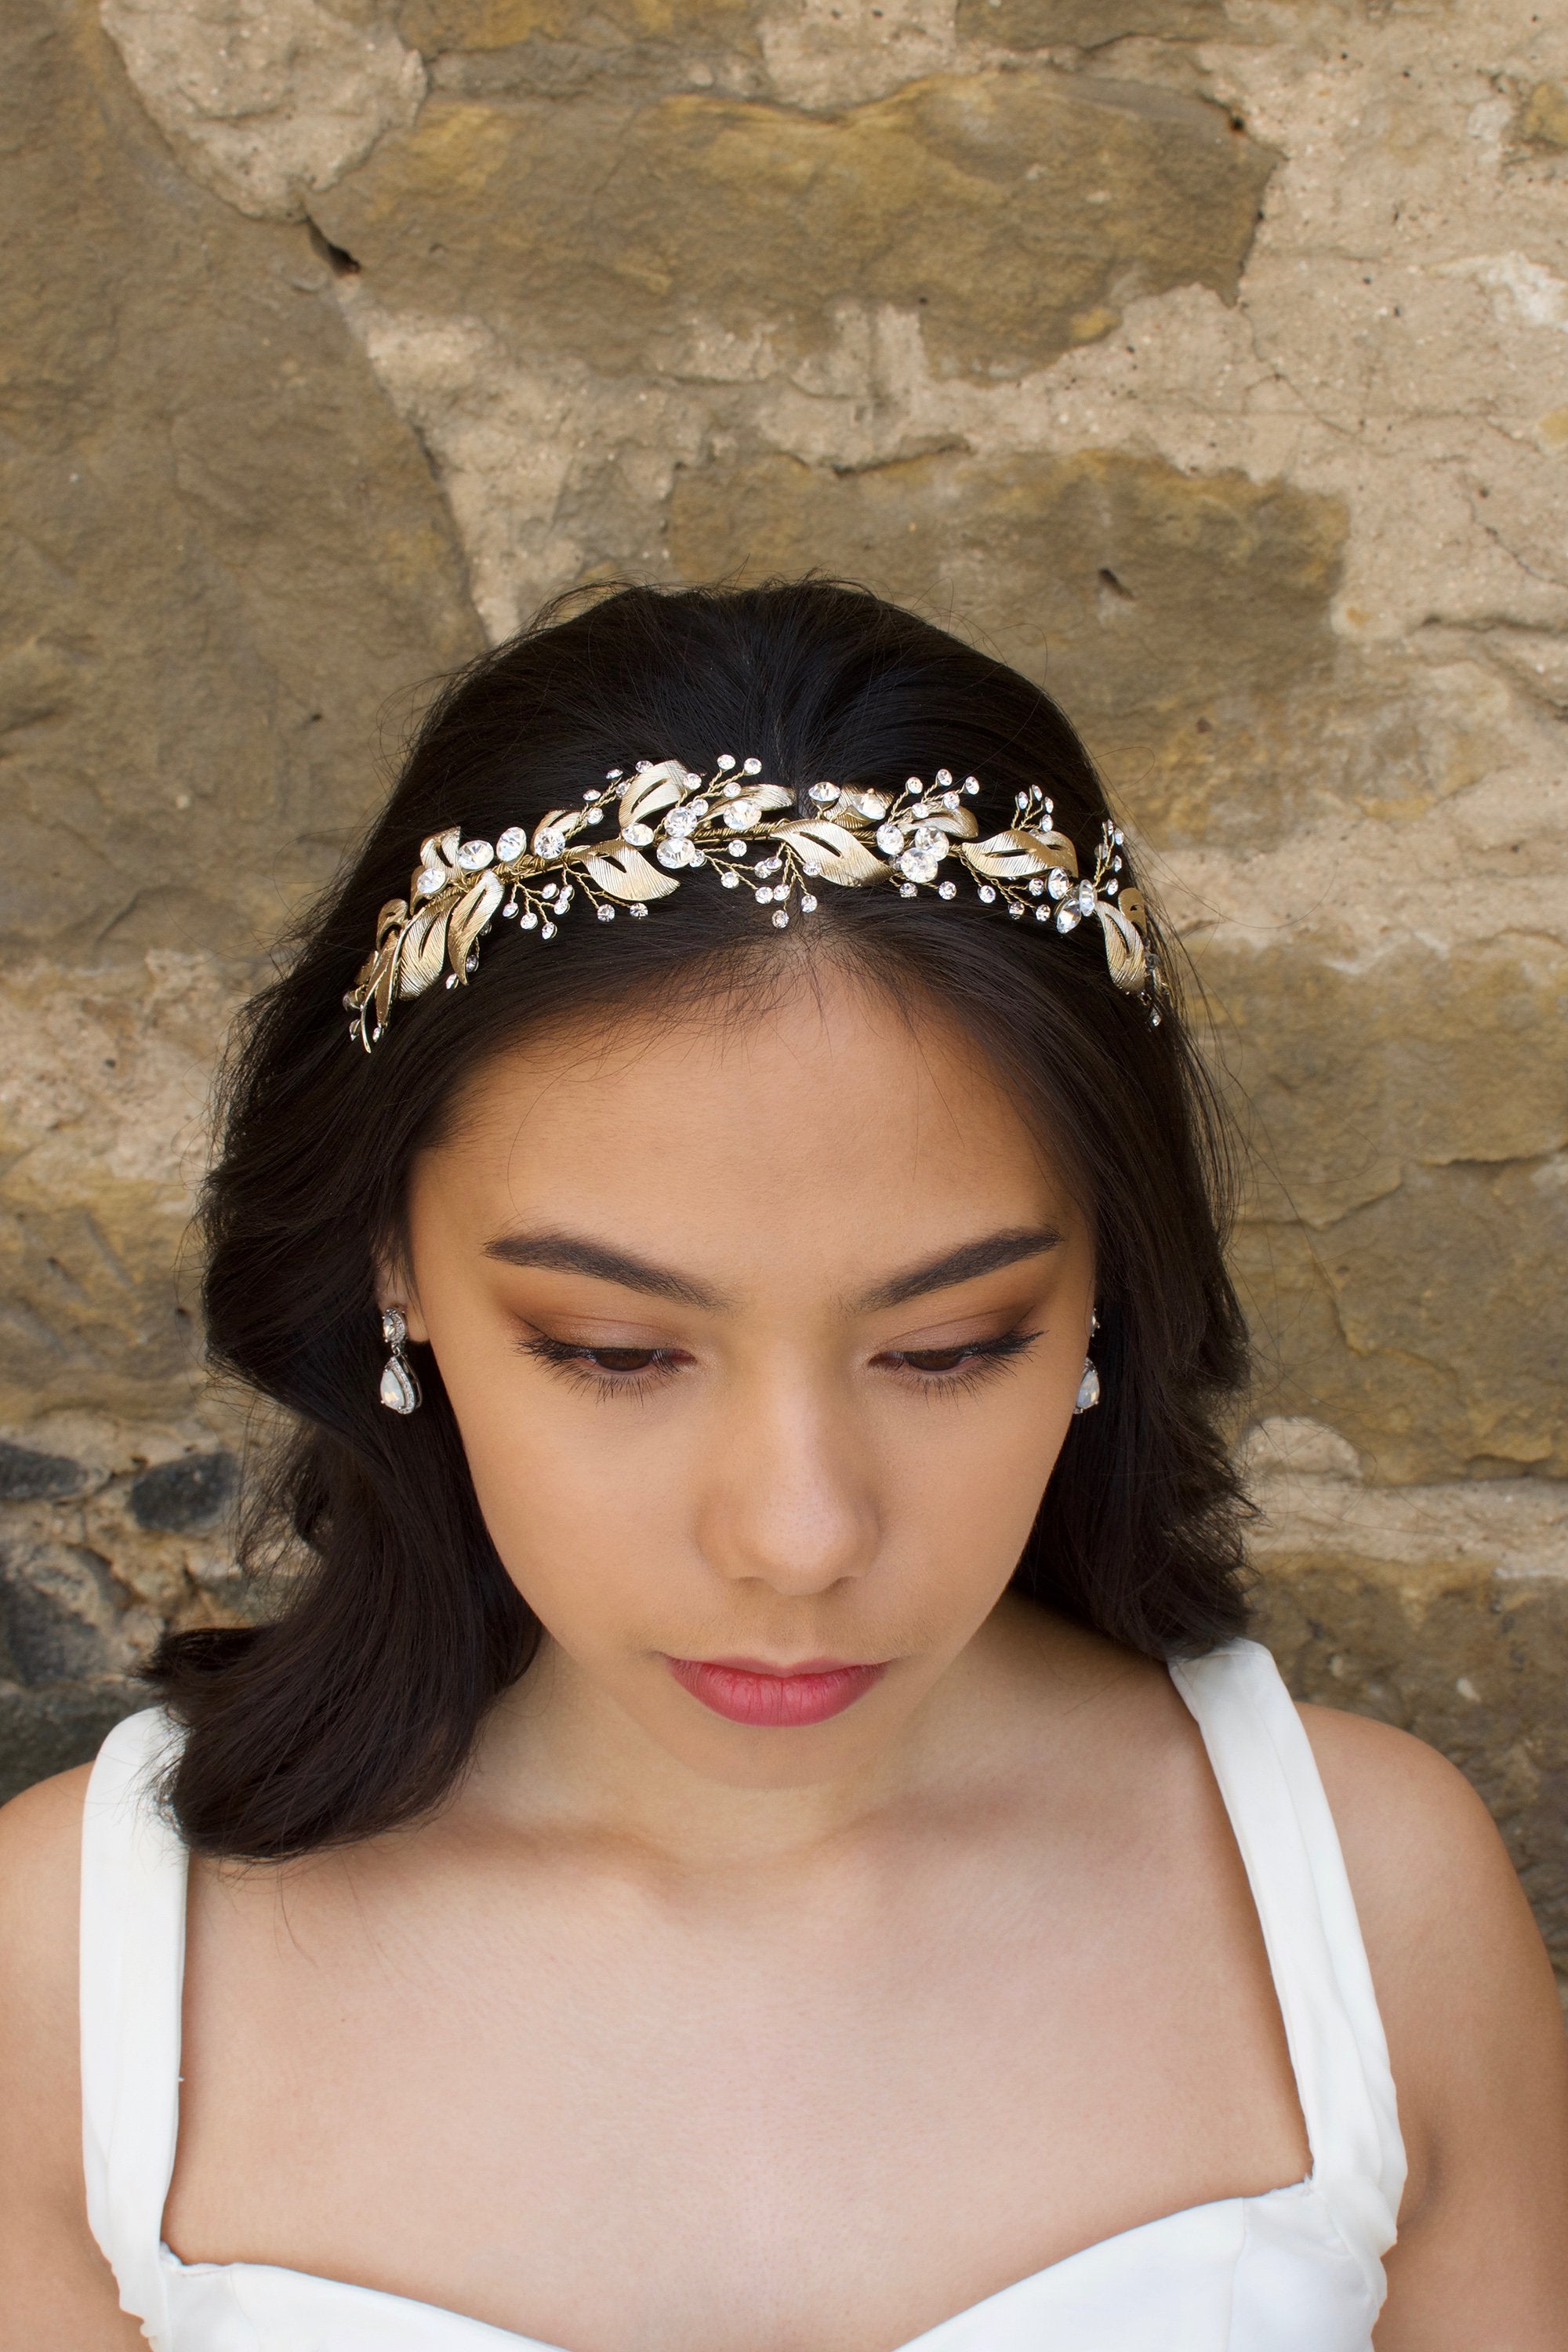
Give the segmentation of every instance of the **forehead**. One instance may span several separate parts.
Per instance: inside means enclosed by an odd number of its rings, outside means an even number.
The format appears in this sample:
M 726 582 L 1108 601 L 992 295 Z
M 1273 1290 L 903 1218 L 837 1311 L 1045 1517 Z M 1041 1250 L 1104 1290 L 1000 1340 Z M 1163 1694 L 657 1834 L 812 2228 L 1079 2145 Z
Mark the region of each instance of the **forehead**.
M 818 1252 L 870 1223 L 869 1255 L 887 1256 L 890 1225 L 913 1244 L 1065 1207 L 1063 1190 L 1047 1149 L 1016 1109 L 989 1061 L 951 1016 L 919 998 L 900 1001 L 852 971 L 819 961 L 771 978 L 757 988 L 677 1009 L 621 1010 L 595 1025 L 548 1034 L 493 1057 L 466 1087 L 447 1132 L 416 1173 L 425 1209 L 502 1223 L 543 1216 L 603 1234 L 637 1229 L 646 1247 L 703 1229 L 758 1253 L 784 1243 Z

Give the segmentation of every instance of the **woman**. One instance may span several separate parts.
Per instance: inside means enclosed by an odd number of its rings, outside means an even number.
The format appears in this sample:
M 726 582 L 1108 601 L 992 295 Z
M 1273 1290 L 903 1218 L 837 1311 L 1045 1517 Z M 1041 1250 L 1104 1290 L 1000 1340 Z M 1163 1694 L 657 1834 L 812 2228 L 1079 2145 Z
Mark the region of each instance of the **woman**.
M 296 1428 L 249 1536 L 288 1531 L 287 1592 L 269 1626 L 171 1639 L 152 1669 L 166 1705 L 112 1733 L 98 1763 L 17 1800 L 4 1825 L 4 2352 L 1544 2352 L 1568 2345 L 1568 2071 L 1551 1971 L 1494 1830 L 1461 1778 L 1419 1743 L 1371 1722 L 1290 1706 L 1267 1654 L 1242 1639 L 1238 1491 L 1223 1441 L 1245 1370 L 1242 1326 L 1220 1254 L 1215 1128 L 1121 838 L 1065 719 L 1024 679 L 866 594 L 812 583 L 742 593 L 622 593 L 483 659 L 437 703 L 374 835 L 244 1029 L 205 1213 L 212 1349 Z

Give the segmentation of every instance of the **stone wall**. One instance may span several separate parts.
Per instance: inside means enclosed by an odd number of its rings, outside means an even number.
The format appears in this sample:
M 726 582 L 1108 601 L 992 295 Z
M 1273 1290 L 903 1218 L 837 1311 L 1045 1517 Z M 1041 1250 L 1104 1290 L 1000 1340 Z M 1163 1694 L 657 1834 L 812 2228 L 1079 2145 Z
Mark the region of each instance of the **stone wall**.
M 267 938 L 322 878 L 374 802 L 423 685 L 566 585 L 617 575 L 695 580 L 816 565 L 858 576 L 969 634 L 1049 683 L 1089 737 L 1198 965 L 1258 1160 L 1239 1256 L 1262 1347 L 1253 1452 L 1263 1622 L 1300 1689 L 1407 1723 L 1457 1757 L 1491 1801 L 1568 1964 L 1568 1508 L 1561 1268 L 1568 1233 L 1568 824 L 1560 773 L 1568 685 L 1568 21 L 1530 0 L 14 0 L 4 40 L 6 546 L 0 695 L 8 803 L 0 1091 L 4 1349 L 0 1356 L 0 1753 L 11 1785 L 87 1752 L 160 1622 L 209 1622 L 241 1607 L 226 1544 L 239 1408 L 202 1388 L 183 1237 L 217 1041 Z

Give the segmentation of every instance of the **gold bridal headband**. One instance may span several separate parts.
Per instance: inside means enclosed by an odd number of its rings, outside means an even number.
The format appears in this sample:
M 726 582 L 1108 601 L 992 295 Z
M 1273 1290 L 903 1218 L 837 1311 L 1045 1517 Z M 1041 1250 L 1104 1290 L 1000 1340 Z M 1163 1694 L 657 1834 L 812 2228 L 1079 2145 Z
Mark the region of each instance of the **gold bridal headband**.
M 639 761 L 630 776 L 616 768 L 574 808 L 552 810 L 531 830 L 509 826 L 493 844 L 452 827 L 425 839 L 407 899 L 387 901 L 378 915 L 374 947 L 343 1001 L 354 1017 L 349 1034 L 368 1051 L 384 1031 L 395 998 L 419 996 L 444 976 L 447 989 L 463 985 L 478 968 L 479 944 L 499 916 L 549 942 L 579 897 L 605 922 L 621 911 L 644 919 L 651 903 L 675 893 L 685 872 L 709 866 L 726 889 L 747 888 L 780 930 L 817 909 L 816 883 L 855 887 L 889 882 L 907 898 L 927 891 L 951 901 L 966 874 L 981 901 L 1068 933 L 1088 919 L 1099 922 L 1112 982 L 1143 1000 L 1157 1024 L 1160 982 L 1142 893 L 1123 881 L 1123 834 L 1108 820 L 1102 827 L 1091 876 L 1081 875 L 1073 842 L 1052 827 L 1053 802 L 1036 786 L 1016 794 L 1012 825 L 983 840 L 968 800 L 979 793 L 978 780 L 939 770 L 931 789 L 912 776 L 899 793 L 823 782 L 809 788 L 810 814 L 799 814 L 794 792 L 760 780 L 761 761 L 724 755 L 707 780 L 676 761 Z

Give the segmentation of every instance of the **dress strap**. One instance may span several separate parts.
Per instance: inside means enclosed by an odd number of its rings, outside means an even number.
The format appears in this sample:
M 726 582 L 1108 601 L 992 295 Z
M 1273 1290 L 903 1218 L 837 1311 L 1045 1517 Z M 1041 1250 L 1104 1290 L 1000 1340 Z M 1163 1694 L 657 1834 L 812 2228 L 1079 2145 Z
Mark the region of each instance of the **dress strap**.
M 1239 1640 L 1200 1659 L 1173 1664 L 1172 1677 L 1199 1727 L 1238 1844 L 1258 1912 L 1283 2020 L 1313 2161 L 1313 2175 L 1347 2238 L 1375 2263 L 1393 2242 L 1406 2168 L 1387 2045 L 1339 1839 L 1305 1728 L 1268 1651 L 1254 1642 Z
M 187 1871 L 187 1851 L 156 1801 L 155 1784 L 180 1736 L 163 1711 L 149 1708 L 121 1722 L 104 1741 L 89 1779 L 83 1820 L 80 1927 L 80 1979 L 83 2139 L 89 2221 L 120 2286 L 121 2307 L 139 2318 L 154 2347 L 167 2342 L 166 2279 L 161 2254 L 163 2214 L 174 2163 L 177 2133 Z

